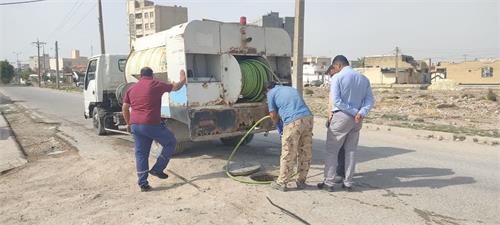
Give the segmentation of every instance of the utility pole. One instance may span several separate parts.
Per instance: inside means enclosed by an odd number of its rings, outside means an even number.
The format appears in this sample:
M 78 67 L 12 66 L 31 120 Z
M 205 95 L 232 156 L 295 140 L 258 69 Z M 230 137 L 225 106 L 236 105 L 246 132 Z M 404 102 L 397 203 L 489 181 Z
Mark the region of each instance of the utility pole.
M 396 47 L 395 52 L 395 71 L 396 83 L 397 83 L 399 75 L 398 60 L 399 62 L 398 58 L 399 60 L 399 49 L 400 48 Z
M 45 45 L 42 45 L 42 55 L 43 63 L 42 61 L 43 67 L 42 77 L 43 79 L 43 75 L 47 74 L 46 73 L 46 64 L 45 49 Z
M 20 82 L 20 78 L 21 64 L 19 59 L 19 55 L 23 54 L 20 52 L 14 52 L 12 53 L 16 55 L 16 58 L 17 69 L 16 78 L 16 82 L 18 83 Z
M 467 54 L 462 55 L 464 56 L 464 62 L 467 62 Z
M 90 45 L 90 51 L 91 53 L 90 55 L 92 58 L 93 54 L 93 47 L 94 46 Z
M 98 0 L 98 11 L 99 19 L 98 17 L 99 22 L 99 26 L 101 50 L 101 54 L 105 54 L 105 46 L 104 35 L 103 22 L 102 11 L 102 7 L 101 0 Z
M 55 41 L 55 50 L 56 66 L 56 88 L 58 89 L 60 88 L 59 79 L 59 65 L 58 48 L 58 41 Z
M 37 37 L 37 41 L 36 42 L 32 42 L 33 45 L 34 43 L 37 48 L 37 55 L 38 67 L 37 65 L 38 73 L 38 85 L 40 88 L 41 84 L 41 77 L 40 54 L 40 45 L 44 45 L 47 43 L 43 42 L 40 42 Z
M 293 67 L 292 82 L 292 86 L 296 88 L 302 96 L 303 90 L 303 53 L 304 31 L 304 14 L 305 0 L 295 0 L 295 16 L 293 48 Z

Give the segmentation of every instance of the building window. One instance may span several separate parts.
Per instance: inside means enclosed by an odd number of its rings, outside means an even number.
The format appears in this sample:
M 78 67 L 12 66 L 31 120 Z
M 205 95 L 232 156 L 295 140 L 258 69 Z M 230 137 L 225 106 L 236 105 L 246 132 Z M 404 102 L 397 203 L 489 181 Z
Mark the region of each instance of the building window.
M 154 18 L 153 12 L 150 12 L 150 17 L 153 18 Z
M 142 28 L 142 24 L 136 24 L 136 30 L 141 30 Z
M 137 13 L 135 16 L 136 19 L 141 19 L 142 17 L 142 13 Z
M 144 13 L 144 18 L 148 18 L 148 13 L 146 13 L 148 12 Z
M 486 77 L 493 77 L 493 68 L 491 67 L 483 67 L 481 70 L 481 77 L 485 78 Z
M 154 23 L 151 23 L 150 26 L 151 29 L 156 29 L 154 27 Z
M 145 25 L 145 29 L 148 30 L 149 30 L 149 24 L 147 22 Z

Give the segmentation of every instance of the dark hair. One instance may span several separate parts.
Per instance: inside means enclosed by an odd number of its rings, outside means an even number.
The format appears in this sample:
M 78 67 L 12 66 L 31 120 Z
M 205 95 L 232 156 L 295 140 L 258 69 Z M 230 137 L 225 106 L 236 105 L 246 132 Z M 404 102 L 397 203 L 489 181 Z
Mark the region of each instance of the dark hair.
M 140 72 L 141 76 L 153 76 L 153 70 L 149 67 L 143 67 Z
M 341 55 L 337 55 L 333 60 L 332 62 L 332 66 L 334 64 L 340 64 L 344 66 L 349 66 L 349 62 L 345 56 Z
M 271 89 L 275 87 L 276 86 L 276 82 L 272 81 L 268 81 L 266 84 L 266 88 L 270 90 Z
M 325 73 L 328 75 L 331 73 L 329 72 L 333 69 L 333 65 L 334 64 L 330 65 L 327 69 Z

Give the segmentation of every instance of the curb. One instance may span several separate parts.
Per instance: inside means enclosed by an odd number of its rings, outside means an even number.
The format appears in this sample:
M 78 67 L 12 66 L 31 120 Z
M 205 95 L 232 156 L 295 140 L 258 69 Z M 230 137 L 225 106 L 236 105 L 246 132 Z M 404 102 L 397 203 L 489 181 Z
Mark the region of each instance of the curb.
M 21 147 L 16 138 L 15 133 L 11 129 L 10 125 L 2 112 L 0 116 L 0 146 L 2 146 L 2 150 L 0 150 L 0 173 L 5 171 L 10 170 L 23 165 L 28 162 L 22 148 Z

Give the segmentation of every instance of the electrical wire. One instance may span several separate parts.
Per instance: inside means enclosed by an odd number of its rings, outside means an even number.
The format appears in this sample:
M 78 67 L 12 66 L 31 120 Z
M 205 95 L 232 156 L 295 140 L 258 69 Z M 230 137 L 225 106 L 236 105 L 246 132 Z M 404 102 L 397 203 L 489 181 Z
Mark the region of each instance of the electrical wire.
M 45 1 L 47 0 L 29 0 L 31 1 L 26 1 L 14 2 L 0 3 L 0 6 L 5 5 L 15 5 L 22 4 L 33 3 Z

